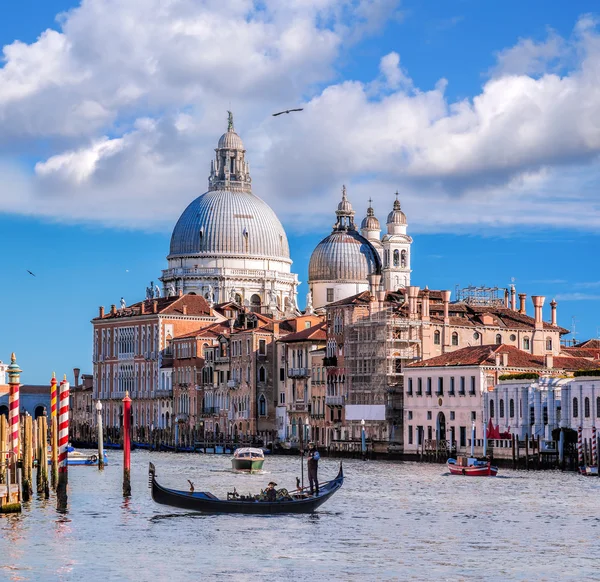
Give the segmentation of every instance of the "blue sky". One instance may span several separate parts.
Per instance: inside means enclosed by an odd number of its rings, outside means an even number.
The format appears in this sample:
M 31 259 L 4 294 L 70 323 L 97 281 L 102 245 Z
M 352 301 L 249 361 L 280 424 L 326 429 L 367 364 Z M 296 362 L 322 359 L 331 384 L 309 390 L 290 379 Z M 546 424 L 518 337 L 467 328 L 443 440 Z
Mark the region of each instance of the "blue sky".
M 0 337 L 0 359 L 7 361 L 14 349 L 27 383 L 45 383 L 54 371 L 70 374 L 74 366 L 91 373 L 91 320 L 100 305 L 137 300 L 165 266 L 171 227 L 188 202 L 205 191 L 210 159 L 230 106 L 248 151 L 255 192 L 273 205 L 288 232 L 295 270 L 303 282 L 313 247 L 329 232 L 342 183 L 361 218 L 372 195 L 377 216 L 384 222 L 398 188 L 413 239 L 413 280 L 416 285 L 452 289 L 470 284 L 507 286 L 513 277 L 519 292 L 545 295 L 558 301 L 559 324 L 570 329 L 574 321 L 578 339 L 598 336 L 600 328 L 600 276 L 597 271 L 600 217 L 598 154 L 600 150 L 600 42 L 596 2 L 398 2 L 394 0 L 325 0 L 282 3 L 266 0 L 258 12 L 244 0 L 206 1 L 178 0 L 165 11 L 157 0 L 91 0 L 85 3 L 49 0 L 25 0 L 3 4 L 0 31 L 5 60 L 0 65 L 0 238 L 5 259 L 1 301 L 5 331 Z M 271 118 L 270 112 L 299 104 L 306 108 L 300 117 Z M 304 283 L 299 294 L 301 305 L 307 290 Z

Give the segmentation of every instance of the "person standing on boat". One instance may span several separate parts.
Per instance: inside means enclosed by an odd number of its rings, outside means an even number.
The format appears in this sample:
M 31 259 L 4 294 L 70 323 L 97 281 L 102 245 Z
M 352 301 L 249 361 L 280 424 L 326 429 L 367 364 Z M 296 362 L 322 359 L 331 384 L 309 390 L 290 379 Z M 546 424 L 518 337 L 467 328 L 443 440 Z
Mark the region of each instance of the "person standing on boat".
M 307 461 L 308 475 L 310 490 L 310 494 L 312 495 L 316 493 L 318 495 L 319 491 L 318 478 L 317 474 L 318 472 L 318 462 L 320 458 L 320 455 L 316 447 L 314 442 L 309 442 L 309 448 L 307 454 L 308 459 Z
M 271 502 L 275 502 L 277 498 L 277 493 L 275 489 L 277 485 L 275 482 L 271 481 L 272 482 L 269 482 L 266 490 L 265 491 L 265 497 L 267 501 Z

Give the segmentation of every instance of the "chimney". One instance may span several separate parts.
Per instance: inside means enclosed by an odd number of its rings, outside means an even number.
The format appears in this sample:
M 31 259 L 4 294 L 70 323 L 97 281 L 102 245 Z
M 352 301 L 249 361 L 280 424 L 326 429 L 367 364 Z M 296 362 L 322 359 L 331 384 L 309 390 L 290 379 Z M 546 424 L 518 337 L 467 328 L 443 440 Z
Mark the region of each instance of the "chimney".
M 183 305 L 182 306 L 182 313 L 183 315 L 187 315 L 187 305 L 185 304 Z
M 535 329 L 543 329 L 542 309 L 544 304 L 545 298 L 544 296 L 532 296 L 532 300 L 534 307 Z
M 554 368 L 553 367 L 553 355 L 550 354 L 546 354 L 545 357 L 545 368 L 550 369 Z
M 515 285 L 511 284 L 510 294 L 511 296 L 511 309 L 516 312 L 516 292 Z
M 495 365 L 496 367 L 500 367 L 501 363 L 501 354 L 497 352 L 495 354 Z
M 158 303 L 155 299 L 152 304 L 152 313 L 156 314 L 157 312 L 158 314 Z
M 116 305 L 112 304 L 111 307 L 110 312 L 113 316 L 114 315 L 117 313 Z
M 104 316 L 104 306 L 99 306 L 99 318 L 103 318 Z
M 451 295 L 451 291 L 447 290 L 443 290 L 441 293 L 443 301 L 444 307 L 444 324 L 447 325 L 449 324 L 449 302 Z
M 73 369 L 74 377 L 74 381 L 75 387 L 78 387 L 79 385 L 80 368 L 75 368 Z
M 181 289 L 179 289 L 178 293 L 178 297 L 182 297 L 183 295 L 183 290 Z
M 373 274 L 368 275 L 369 287 L 369 291 L 374 301 L 377 296 L 376 294 L 380 284 L 381 279 L 381 275 Z
M 502 358 L 502 366 L 504 367 L 508 367 L 508 356 L 510 355 L 506 352 L 504 352 L 501 354 Z
M 419 286 L 407 286 L 408 295 L 409 317 L 413 318 L 416 314 L 417 310 L 417 299 L 419 291 Z
M 524 314 L 526 314 L 526 299 L 527 295 L 524 293 L 520 293 L 518 294 L 519 298 L 519 313 Z
M 504 307 L 507 308 L 509 307 L 509 293 L 508 289 L 505 289 L 504 294 Z
M 280 325 L 279 322 L 273 322 L 273 333 L 274 335 L 278 335 L 280 330 L 279 325 Z
M 430 321 L 430 292 L 427 285 L 423 291 L 422 300 L 422 321 Z
M 551 308 L 551 323 L 553 326 L 557 326 L 557 313 L 556 311 L 557 303 L 555 299 L 553 299 L 550 304 Z

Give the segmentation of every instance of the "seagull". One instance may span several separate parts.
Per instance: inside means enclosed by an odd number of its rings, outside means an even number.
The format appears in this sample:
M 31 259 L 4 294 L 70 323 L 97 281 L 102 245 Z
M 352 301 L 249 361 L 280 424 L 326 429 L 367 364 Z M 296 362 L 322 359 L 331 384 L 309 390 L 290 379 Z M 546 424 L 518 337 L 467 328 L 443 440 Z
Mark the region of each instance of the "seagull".
M 291 109 L 272 114 L 272 116 L 278 116 L 285 113 L 288 114 L 291 112 L 303 111 L 303 108 L 298 108 L 294 109 Z
M 29 274 L 35 277 L 36 275 L 32 272 L 30 270 L 26 270 Z

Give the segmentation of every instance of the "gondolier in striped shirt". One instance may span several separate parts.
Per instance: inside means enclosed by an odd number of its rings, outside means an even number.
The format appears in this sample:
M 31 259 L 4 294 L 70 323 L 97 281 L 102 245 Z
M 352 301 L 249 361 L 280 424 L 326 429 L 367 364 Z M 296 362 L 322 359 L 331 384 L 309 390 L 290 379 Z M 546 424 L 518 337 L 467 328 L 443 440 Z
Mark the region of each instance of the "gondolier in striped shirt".
M 318 462 L 320 455 L 318 451 L 315 446 L 315 442 L 309 442 L 309 448 L 307 453 L 308 461 L 307 459 L 308 476 L 311 496 L 314 494 L 319 495 L 318 472 Z

